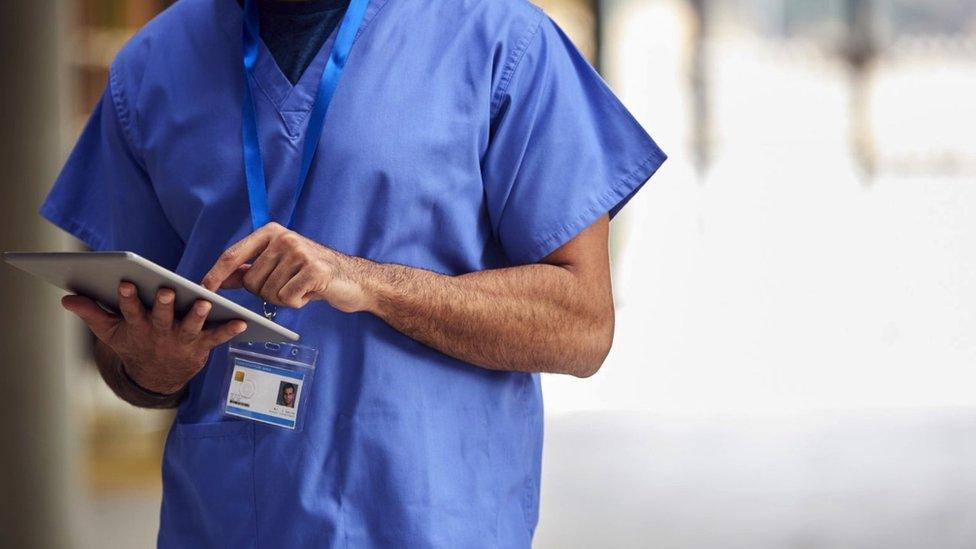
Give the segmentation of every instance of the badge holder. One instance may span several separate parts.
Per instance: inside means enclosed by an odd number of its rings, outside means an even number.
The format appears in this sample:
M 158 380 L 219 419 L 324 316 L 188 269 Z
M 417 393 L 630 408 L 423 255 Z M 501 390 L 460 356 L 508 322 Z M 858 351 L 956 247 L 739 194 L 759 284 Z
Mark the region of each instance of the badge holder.
M 318 352 L 312 348 L 286 343 L 256 342 L 236 342 L 229 345 L 230 367 L 224 384 L 227 388 L 224 413 L 231 416 L 248 419 L 295 432 L 301 432 L 306 414 Z

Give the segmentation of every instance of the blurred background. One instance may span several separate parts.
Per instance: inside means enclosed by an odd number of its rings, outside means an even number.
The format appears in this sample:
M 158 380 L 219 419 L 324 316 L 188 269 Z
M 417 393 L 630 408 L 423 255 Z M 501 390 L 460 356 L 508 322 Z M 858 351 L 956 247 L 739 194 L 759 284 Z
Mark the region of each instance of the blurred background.
M 976 223 L 976 3 L 971 0 L 549 0 L 539 3 L 567 32 L 671 158 L 614 223 L 612 245 L 618 317 L 614 349 L 602 370 L 589 380 L 544 377 L 547 417 L 541 518 L 535 547 L 776 548 L 976 548 Z M 6 311 L 31 310 L 29 315 L 2 315 L 3 417 L 0 427 L 0 544 L 7 546 L 130 548 L 153 546 L 160 502 L 160 454 L 171 413 L 137 410 L 113 398 L 86 357 L 91 336 L 58 310 L 57 292 L 3 265 L 0 269 L 0 301 Z M 170 2 L 155 0 L 23 1 L 0 3 L 0 54 L 8 71 L 0 88 L 2 116 L 0 249 L 72 249 L 79 245 L 42 221 L 35 212 L 104 86 L 109 62 L 128 37 Z

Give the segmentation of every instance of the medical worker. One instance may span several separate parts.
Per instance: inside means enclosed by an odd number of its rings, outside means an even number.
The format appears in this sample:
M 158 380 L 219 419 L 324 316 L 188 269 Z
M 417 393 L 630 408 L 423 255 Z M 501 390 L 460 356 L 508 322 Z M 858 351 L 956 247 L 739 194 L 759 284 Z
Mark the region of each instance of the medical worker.
M 130 250 L 259 312 L 268 312 L 318 353 L 313 383 L 299 387 L 296 402 L 308 412 L 300 431 L 225 414 L 229 362 L 227 341 L 246 328 L 242 320 L 204 326 L 211 304 L 201 301 L 182 317 L 174 312 L 174 291 L 163 288 L 145 308 L 128 282 L 119 286 L 120 315 L 108 314 L 83 296 L 67 296 L 63 305 L 83 319 L 98 338 L 96 356 L 103 378 L 120 397 L 139 407 L 179 407 L 164 451 L 160 547 L 529 548 L 538 517 L 543 419 L 539 372 L 588 377 L 598 370 L 611 345 L 614 318 L 607 250 L 608 222 L 665 160 L 665 156 L 551 19 L 525 0 L 322 0 L 296 1 L 180 0 L 130 39 L 111 66 L 106 89 L 40 213 L 96 250 Z

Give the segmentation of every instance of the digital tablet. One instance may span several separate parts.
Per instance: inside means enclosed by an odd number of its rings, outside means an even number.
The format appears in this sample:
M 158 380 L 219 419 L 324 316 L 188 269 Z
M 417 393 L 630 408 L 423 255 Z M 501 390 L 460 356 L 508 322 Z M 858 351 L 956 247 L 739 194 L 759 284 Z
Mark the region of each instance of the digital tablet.
M 175 313 L 180 316 L 186 313 L 198 298 L 212 302 L 212 309 L 208 317 L 208 323 L 239 319 L 247 322 L 247 329 L 235 337 L 233 341 L 260 341 L 273 342 L 298 341 L 299 335 L 258 314 L 172 272 L 132 252 L 120 251 L 116 252 L 3 252 L 3 259 L 14 266 L 61 288 L 93 299 L 112 310 L 117 311 L 118 286 L 123 280 L 137 285 L 139 298 L 147 308 L 151 308 L 157 291 L 161 286 L 175 290 Z

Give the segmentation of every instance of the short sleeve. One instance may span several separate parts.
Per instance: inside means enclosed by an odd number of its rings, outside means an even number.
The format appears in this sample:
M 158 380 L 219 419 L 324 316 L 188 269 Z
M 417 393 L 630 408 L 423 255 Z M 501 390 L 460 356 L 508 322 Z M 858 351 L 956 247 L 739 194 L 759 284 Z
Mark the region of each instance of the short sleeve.
M 481 165 L 489 217 L 494 231 L 510 261 L 515 264 L 535 263 L 577 235 L 606 212 L 612 218 L 666 160 L 665 155 L 556 24 L 545 14 L 521 47 L 515 49 L 492 101 L 494 111 L 489 142 Z
M 42 216 L 82 241 L 94 250 L 132 251 L 169 269 L 175 269 L 182 255 L 183 243 L 165 216 L 149 178 L 138 159 L 123 127 L 110 86 L 106 89 L 40 210 Z

